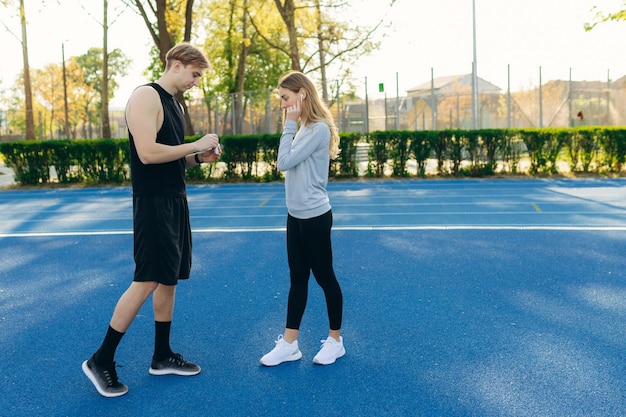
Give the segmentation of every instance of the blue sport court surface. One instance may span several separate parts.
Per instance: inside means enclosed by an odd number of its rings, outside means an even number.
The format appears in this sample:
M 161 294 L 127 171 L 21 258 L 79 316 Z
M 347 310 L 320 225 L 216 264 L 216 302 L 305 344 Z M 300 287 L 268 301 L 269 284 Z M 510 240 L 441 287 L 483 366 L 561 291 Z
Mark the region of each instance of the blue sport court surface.
M 203 367 L 198 377 L 149 376 L 154 327 L 151 304 L 147 302 L 120 345 L 116 356 L 119 379 L 130 387 L 127 396 L 111 399 L 101 397 L 81 371 L 81 364 L 100 345 L 117 299 L 129 284 L 133 273 L 131 191 L 129 187 L 76 189 L 10 190 L 0 191 L 0 339 L 3 369 L 0 378 L 0 415 L 13 416 L 521 416 L 622 416 L 626 414 L 626 179 L 493 179 L 485 180 L 426 180 L 335 182 L 328 184 L 335 222 L 333 241 L 336 273 L 342 285 L 345 307 L 343 333 L 347 355 L 327 367 L 312 364 L 328 326 L 322 292 L 313 280 L 299 339 L 303 360 L 265 369 L 257 362 L 283 330 L 289 286 L 284 233 L 286 214 L 283 183 L 188 186 L 194 242 L 194 263 L 191 280 L 179 283 L 172 333 L 172 348 Z

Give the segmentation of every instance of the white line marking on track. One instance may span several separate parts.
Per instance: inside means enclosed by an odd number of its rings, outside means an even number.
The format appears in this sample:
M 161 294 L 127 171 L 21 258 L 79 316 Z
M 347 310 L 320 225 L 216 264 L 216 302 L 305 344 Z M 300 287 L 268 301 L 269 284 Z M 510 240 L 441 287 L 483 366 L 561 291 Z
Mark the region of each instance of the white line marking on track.
M 333 227 L 332 231 L 399 231 L 440 230 L 444 231 L 451 230 L 471 230 L 532 231 L 536 230 L 543 231 L 626 231 L 626 226 L 558 226 L 550 225 L 542 226 L 504 225 L 500 226 L 468 225 L 423 225 L 419 226 L 341 226 Z M 4 233 L 0 233 L 0 238 L 54 237 L 89 236 L 124 235 L 132 235 L 133 231 L 90 231 L 82 232 L 78 231 L 60 232 Z M 192 233 L 240 233 L 263 232 L 285 232 L 285 227 L 271 227 L 267 228 L 223 228 L 193 229 Z

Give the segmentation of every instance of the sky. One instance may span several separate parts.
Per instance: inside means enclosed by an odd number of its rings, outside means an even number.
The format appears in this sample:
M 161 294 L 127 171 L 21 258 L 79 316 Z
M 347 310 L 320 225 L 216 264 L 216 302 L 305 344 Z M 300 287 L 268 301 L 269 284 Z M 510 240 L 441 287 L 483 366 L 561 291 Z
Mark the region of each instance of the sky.
M 595 12 L 590 9 L 597 4 L 605 12 L 618 10 L 624 3 L 620 0 L 397 0 L 390 10 L 387 6 L 390 0 L 349 0 L 354 7 L 355 20 L 361 25 L 374 25 L 383 17 L 384 23 L 375 34 L 381 44 L 380 49 L 354 63 L 352 69 L 362 97 L 367 89 L 369 97 L 404 95 L 408 89 L 430 81 L 431 74 L 436 77 L 471 73 L 475 41 L 478 76 L 505 90 L 510 86 L 512 91 L 537 87 L 540 75 L 543 82 L 553 79 L 568 80 L 571 74 L 573 80 L 614 80 L 626 75 L 626 21 L 601 23 L 589 33 L 584 30 L 584 24 L 593 20 Z M 28 29 L 29 61 L 31 68 L 42 68 L 51 63 L 62 63 L 62 48 L 66 58 L 84 54 L 91 47 L 101 47 L 101 2 L 92 0 L 33 0 L 25 3 Z M 148 54 L 152 41 L 141 18 L 130 10 L 122 8 L 120 0 L 109 0 L 109 49 L 120 48 L 132 61 L 127 77 L 122 78 L 111 107 L 123 106 L 133 88 L 147 81 L 143 74 L 148 62 Z M 0 93 L 12 85 L 22 69 L 22 58 L 19 20 L 16 14 L 4 10 L 0 15 L 0 43 L 4 49 L 4 57 L 0 62 Z M 385 94 L 378 91 L 379 82 L 385 85 Z M 475 39 L 473 34 L 474 22 L 476 31 Z

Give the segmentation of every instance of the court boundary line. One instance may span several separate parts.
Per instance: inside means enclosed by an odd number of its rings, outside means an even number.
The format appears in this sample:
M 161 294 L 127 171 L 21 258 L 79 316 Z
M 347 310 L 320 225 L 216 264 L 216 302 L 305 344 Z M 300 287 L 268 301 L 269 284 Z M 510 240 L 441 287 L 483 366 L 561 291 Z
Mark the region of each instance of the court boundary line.
M 473 225 L 425 225 L 421 226 L 339 226 L 331 228 L 334 231 L 420 231 L 439 230 L 443 231 L 456 230 L 508 230 L 531 231 L 535 230 L 552 231 L 626 231 L 626 226 L 561 226 L 549 225 L 545 226 L 537 225 L 531 226 L 515 225 L 495 226 Z M 122 235 L 132 235 L 134 231 L 126 230 L 127 231 L 80 231 L 62 232 L 0 233 L 0 238 L 52 237 L 91 236 Z M 192 233 L 239 233 L 262 232 L 286 232 L 286 227 L 272 227 L 268 228 L 214 228 L 192 229 Z

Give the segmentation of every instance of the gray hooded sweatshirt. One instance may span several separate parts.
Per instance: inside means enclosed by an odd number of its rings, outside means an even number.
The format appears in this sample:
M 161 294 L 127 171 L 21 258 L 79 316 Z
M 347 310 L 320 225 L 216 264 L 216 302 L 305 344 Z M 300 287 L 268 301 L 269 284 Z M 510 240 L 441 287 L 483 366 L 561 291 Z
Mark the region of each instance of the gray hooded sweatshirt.
M 330 130 L 327 124 L 322 122 L 311 123 L 298 129 L 296 121 L 287 120 L 279 144 L 277 168 L 285 173 L 286 206 L 290 215 L 299 219 L 307 219 L 319 216 L 327 212 L 331 209 L 326 189 L 328 183 Z

